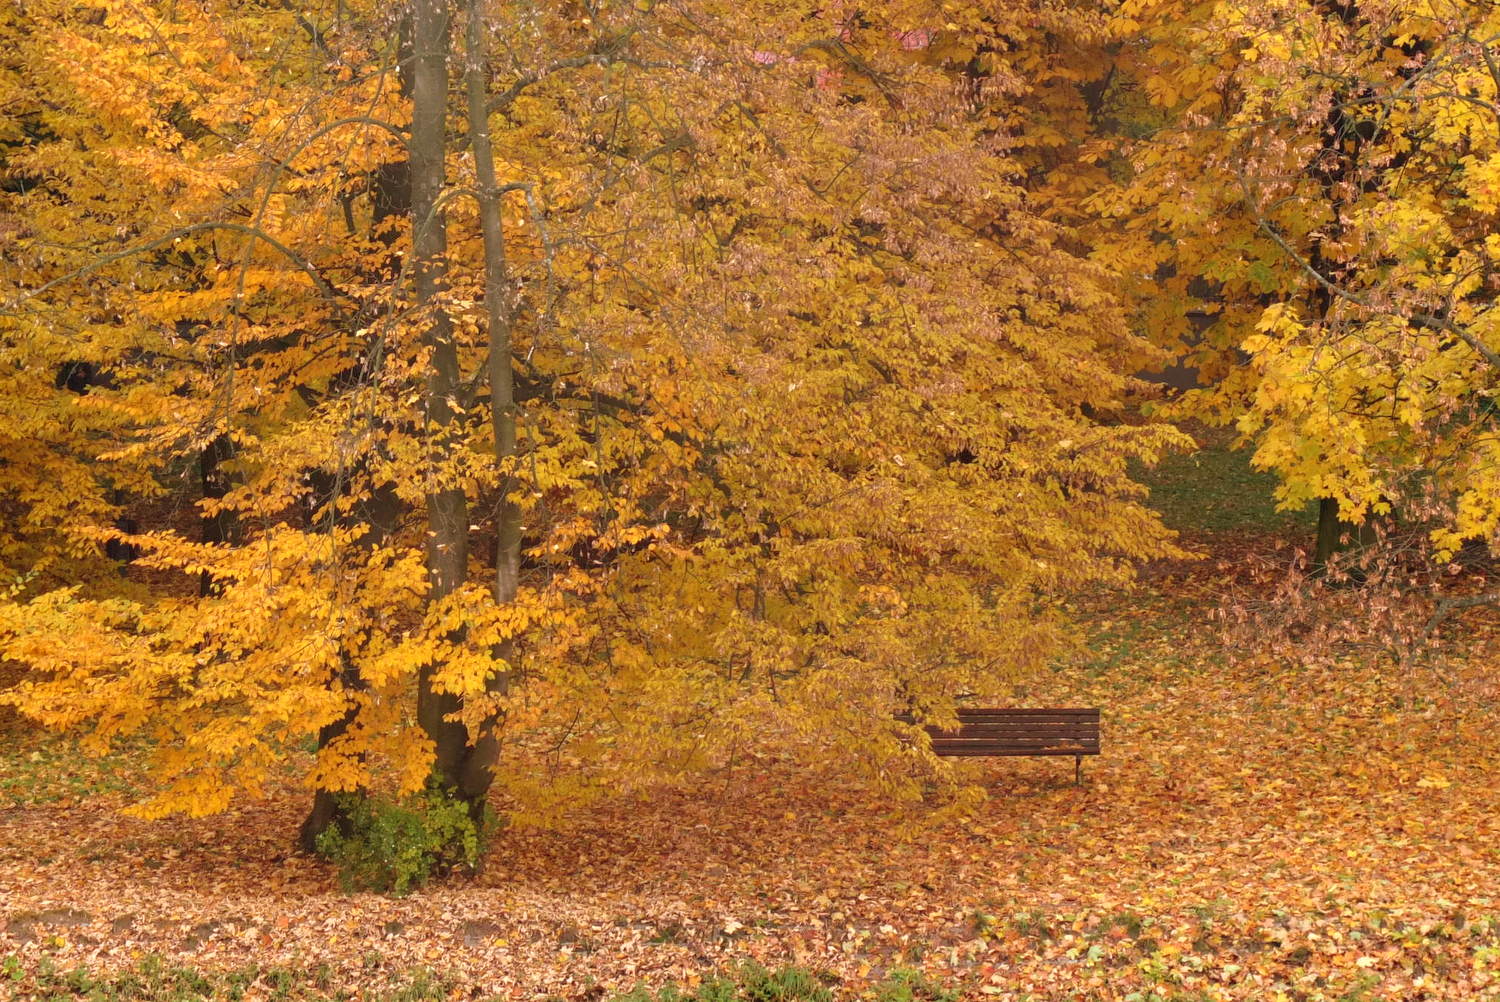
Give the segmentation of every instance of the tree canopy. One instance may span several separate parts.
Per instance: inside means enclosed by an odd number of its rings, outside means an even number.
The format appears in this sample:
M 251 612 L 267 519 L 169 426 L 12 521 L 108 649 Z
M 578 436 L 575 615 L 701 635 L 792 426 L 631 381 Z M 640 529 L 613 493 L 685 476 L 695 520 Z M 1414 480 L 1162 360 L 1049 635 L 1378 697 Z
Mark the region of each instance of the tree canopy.
M 1440 555 L 1500 528 L 1493 397 L 1500 361 L 1492 294 L 1500 144 L 1495 11 L 1477 4 L 1385 2 L 953 4 L 643 0 L 632 4 L 422 0 L 401 4 L 35 2 L 0 13 L 0 221 L 9 247 L 0 277 L 0 655 L 27 670 L 3 698 L 47 726 L 77 729 L 94 748 L 145 734 L 161 784 L 141 812 L 210 814 L 257 790 L 307 746 L 314 832 L 337 816 L 333 794 L 435 783 L 479 811 L 496 787 L 512 820 L 540 820 L 596 791 L 682 774 L 764 742 L 804 756 L 840 749 L 887 791 L 914 797 L 938 762 L 902 711 L 945 722 L 961 700 L 994 695 L 1071 643 L 1063 603 L 1082 590 L 1128 582 L 1137 561 L 1180 553 L 1130 473 L 1187 441 L 1172 425 L 1125 418 L 1139 369 L 1188 355 L 1209 384 L 1180 407 L 1237 424 L 1290 503 L 1329 497 L 1352 522 L 1402 503 L 1428 520 Z

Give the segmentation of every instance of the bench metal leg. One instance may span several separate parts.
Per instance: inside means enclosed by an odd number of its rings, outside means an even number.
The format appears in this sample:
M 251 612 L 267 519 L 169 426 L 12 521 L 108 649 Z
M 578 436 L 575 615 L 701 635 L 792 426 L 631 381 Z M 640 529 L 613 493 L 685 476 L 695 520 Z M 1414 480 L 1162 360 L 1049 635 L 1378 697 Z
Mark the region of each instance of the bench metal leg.
M 1075 786 L 1081 785 L 1081 756 L 1075 756 Z

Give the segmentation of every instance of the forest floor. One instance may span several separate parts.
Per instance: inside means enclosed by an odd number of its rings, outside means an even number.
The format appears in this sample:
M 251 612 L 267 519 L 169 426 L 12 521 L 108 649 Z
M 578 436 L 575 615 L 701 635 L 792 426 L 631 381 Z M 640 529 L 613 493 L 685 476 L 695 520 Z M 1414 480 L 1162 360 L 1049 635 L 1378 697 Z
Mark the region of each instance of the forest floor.
M 1016 692 L 1020 704 L 1103 707 L 1104 754 L 1085 762 L 1083 785 L 1074 787 L 1071 760 L 988 759 L 965 767 L 990 796 L 965 818 L 890 808 L 835 767 L 817 775 L 773 761 L 748 760 L 689 789 L 599 804 L 567 830 L 511 832 L 497 841 L 481 874 L 401 898 L 342 893 L 330 868 L 287 847 L 305 803 L 290 795 L 205 820 L 145 822 L 117 814 L 127 777 L 108 763 L 85 763 L 59 742 L 16 730 L 0 753 L 0 994 L 89 993 L 89 977 L 67 970 L 240 972 L 230 986 L 248 999 L 395 992 L 394 998 L 602 998 L 642 983 L 691 985 L 747 962 L 817 971 L 839 996 L 892 995 L 892 972 L 917 970 L 964 998 L 1178 1002 L 1197 1000 L 1500 999 L 1500 733 L 1496 726 L 1500 621 L 1481 609 L 1450 631 L 1463 646 L 1438 672 L 1350 652 L 1288 658 L 1277 643 L 1229 649 L 1212 618 L 1247 565 L 1273 566 L 1310 532 L 1307 515 L 1273 515 L 1240 457 L 1211 449 L 1159 473 L 1156 503 L 1206 558 L 1147 567 L 1136 589 L 1096 597 L 1075 609 L 1088 630 L 1089 648 Z

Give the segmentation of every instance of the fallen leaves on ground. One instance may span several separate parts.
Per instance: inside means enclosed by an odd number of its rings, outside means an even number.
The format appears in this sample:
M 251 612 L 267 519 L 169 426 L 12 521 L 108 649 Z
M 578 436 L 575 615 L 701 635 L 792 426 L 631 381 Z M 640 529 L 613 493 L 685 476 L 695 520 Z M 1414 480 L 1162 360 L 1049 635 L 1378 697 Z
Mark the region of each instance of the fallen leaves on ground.
M 144 822 L 114 813 L 109 795 L 52 806 L 15 806 L 0 812 L 0 946 L 27 964 L 122 966 L 150 953 L 208 969 L 258 964 L 330 965 L 344 988 L 385 983 L 393 970 L 434 968 L 473 996 L 593 998 L 640 983 L 686 982 L 747 960 L 831 971 L 855 994 L 899 968 L 916 968 L 976 999 L 1500 999 L 1500 822 L 1493 709 L 1370 662 L 1330 655 L 1293 663 L 1244 652 L 1225 658 L 1205 622 L 1215 591 L 1209 562 L 1155 570 L 1146 586 L 1082 610 L 1095 635 L 1090 656 L 1029 683 L 1018 704 L 1103 706 L 1104 755 L 1085 762 L 1085 783 L 1074 788 L 1069 759 L 989 759 L 966 766 L 991 796 L 972 816 L 950 819 L 880 803 L 836 763 L 818 775 L 776 761 L 746 759 L 690 788 L 600 804 L 566 830 L 509 832 L 495 841 L 482 874 L 399 899 L 342 893 L 326 865 L 287 849 L 304 803 L 292 794 L 204 821 Z

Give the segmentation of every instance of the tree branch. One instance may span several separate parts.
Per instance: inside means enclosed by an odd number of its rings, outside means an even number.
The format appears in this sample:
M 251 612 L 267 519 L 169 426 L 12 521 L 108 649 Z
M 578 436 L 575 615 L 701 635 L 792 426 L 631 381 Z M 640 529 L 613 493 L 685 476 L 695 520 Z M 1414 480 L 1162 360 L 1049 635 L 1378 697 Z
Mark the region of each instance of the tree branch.
M 1450 334 L 1462 341 L 1483 358 L 1490 366 L 1500 372 L 1500 354 L 1471 332 L 1446 318 L 1423 312 L 1402 313 L 1379 307 L 1367 298 L 1344 288 L 1326 277 L 1296 250 L 1257 209 L 1242 176 L 1247 204 L 1251 206 L 1259 229 L 1307 275 L 1331 295 L 1368 311 L 1401 318 L 1417 326 Z
M 1500 591 L 1484 594 L 1446 598 L 1441 600 L 1424 628 L 1424 635 L 1429 635 L 1456 611 L 1487 605 L 1500 604 Z
M 266 243 L 289 260 L 310 279 L 324 299 L 337 308 L 340 294 L 327 282 L 310 262 L 278 240 L 259 228 L 240 223 L 208 221 L 177 228 L 157 238 L 136 246 L 103 256 L 73 271 L 47 282 L 10 303 L 7 312 L 71 280 L 85 276 L 115 262 L 165 246 L 182 237 L 203 231 L 224 230 L 243 234 Z

